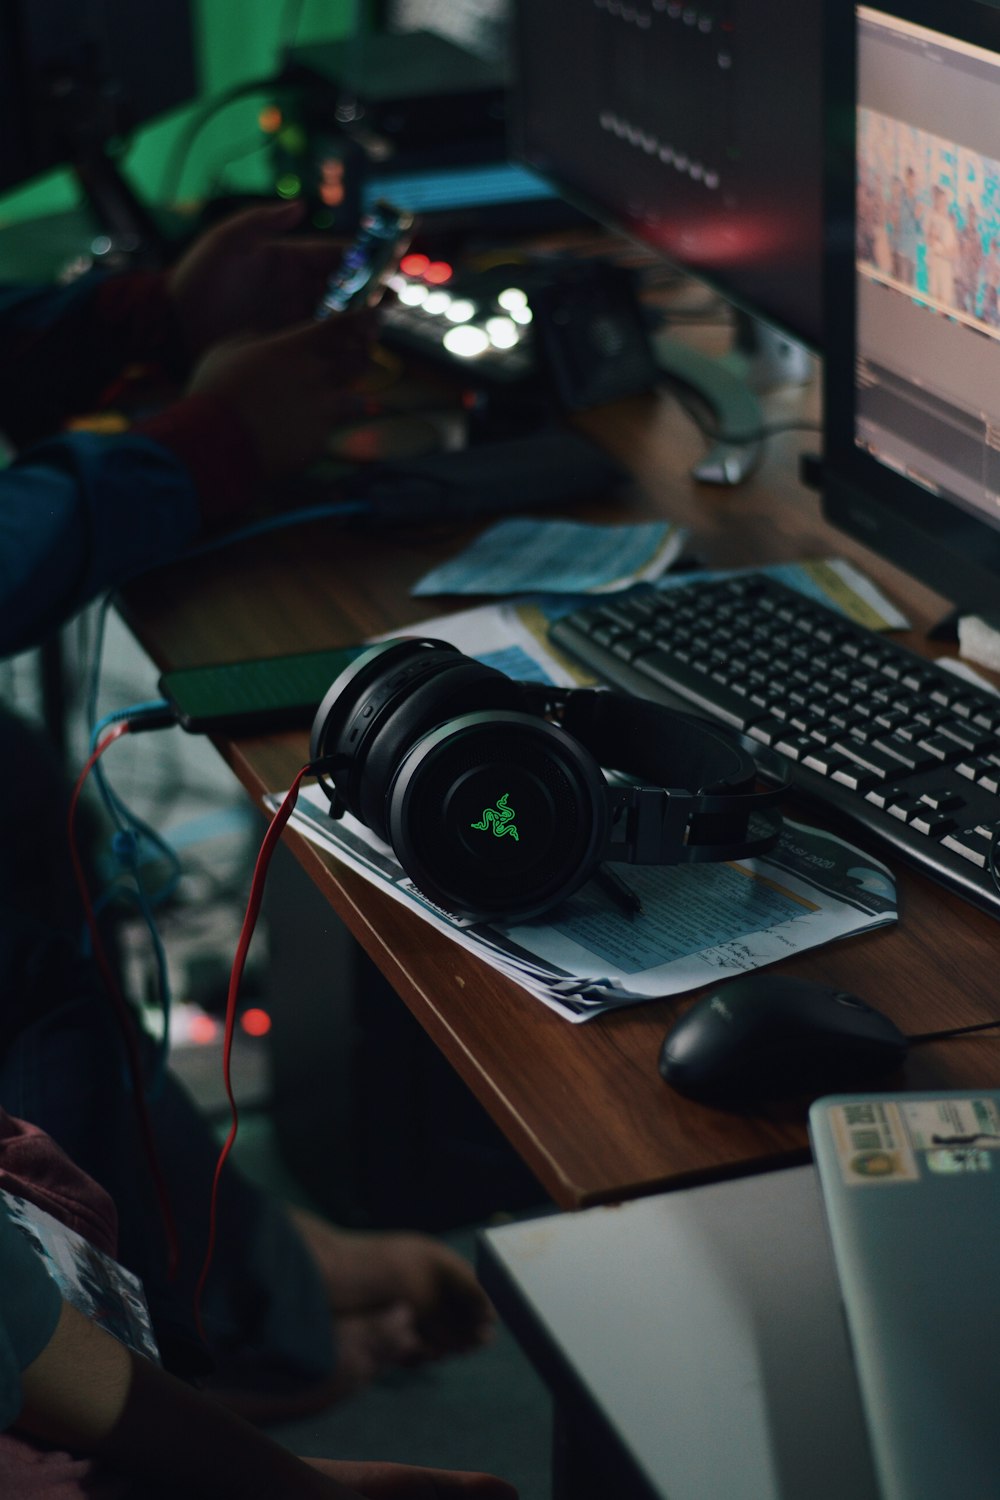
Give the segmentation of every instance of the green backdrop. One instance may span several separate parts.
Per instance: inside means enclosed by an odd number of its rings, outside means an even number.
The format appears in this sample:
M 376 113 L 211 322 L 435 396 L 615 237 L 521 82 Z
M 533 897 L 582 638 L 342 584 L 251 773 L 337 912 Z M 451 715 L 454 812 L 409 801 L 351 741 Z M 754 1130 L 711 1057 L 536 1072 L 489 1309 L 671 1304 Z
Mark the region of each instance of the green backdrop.
M 290 42 L 339 38 L 368 23 L 369 0 L 193 0 L 201 84 L 201 102 L 212 99 L 242 82 L 270 76 L 278 66 L 284 47 Z M 180 201 L 201 199 L 213 191 L 254 191 L 267 186 L 267 148 L 257 118 L 267 96 L 262 93 L 223 107 L 199 129 L 185 158 L 177 195 Z M 200 107 L 196 104 L 177 110 L 137 132 L 119 163 L 143 198 L 161 204 L 173 173 L 178 139 L 186 134 Z M 62 169 L 0 197 L 0 226 L 73 207 L 80 197 L 71 173 Z

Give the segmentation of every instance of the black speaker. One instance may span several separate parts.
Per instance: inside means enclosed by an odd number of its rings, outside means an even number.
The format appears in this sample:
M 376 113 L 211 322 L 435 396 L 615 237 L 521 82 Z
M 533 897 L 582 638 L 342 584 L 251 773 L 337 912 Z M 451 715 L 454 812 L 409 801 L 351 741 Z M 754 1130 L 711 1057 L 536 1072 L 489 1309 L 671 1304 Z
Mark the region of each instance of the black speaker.
M 758 791 L 756 759 L 733 733 L 689 715 L 606 691 L 554 689 L 543 684 L 517 682 L 439 640 L 403 639 L 378 644 L 356 659 L 329 688 L 314 721 L 309 752 L 336 819 L 347 810 L 392 847 L 402 867 L 425 896 L 453 914 L 477 919 L 517 921 L 540 915 L 574 892 L 606 861 L 663 864 L 748 857 L 774 846 L 781 828 L 775 805 L 784 787 Z M 636 779 L 623 784 L 608 783 L 604 766 Z

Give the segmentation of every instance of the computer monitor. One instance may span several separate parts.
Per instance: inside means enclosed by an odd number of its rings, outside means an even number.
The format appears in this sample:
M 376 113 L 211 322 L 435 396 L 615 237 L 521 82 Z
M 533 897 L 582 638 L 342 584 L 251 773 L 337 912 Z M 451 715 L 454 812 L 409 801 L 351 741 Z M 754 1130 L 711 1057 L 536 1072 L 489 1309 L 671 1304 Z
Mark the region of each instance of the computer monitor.
M 0 0 L 0 191 L 16 186 L 60 165 L 73 167 L 108 233 L 156 239 L 158 230 L 117 169 L 110 146 L 145 122 L 194 97 L 199 90 L 190 0 L 156 0 L 155 5 L 136 5 L 133 0 Z
M 839 311 L 831 321 L 826 360 L 824 508 L 829 519 L 948 598 L 961 611 L 996 613 L 1000 585 L 1000 10 L 983 0 L 888 0 L 873 7 L 830 0 L 827 43 L 830 126 L 828 303 Z
M 676 266 L 705 280 L 739 309 L 742 344 L 750 347 L 751 316 L 782 334 L 777 368 L 801 343 L 818 350 L 822 341 L 822 10 L 811 0 L 758 0 L 750 7 L 728 0 L 713 6 L 693 0 L 515 0 L 512 30 L 514 154 L 598 220 L 631 236 Z M 683 377 L 693 368 L 674 344 L 668 370 Z M 705 392 L 718 408 L 727 394 L 720 388 Z M 760 424 L 759 409 L 748 407 L 750 425 Z M 785 364 L 800 370 L 809 362 L 791 357 Z

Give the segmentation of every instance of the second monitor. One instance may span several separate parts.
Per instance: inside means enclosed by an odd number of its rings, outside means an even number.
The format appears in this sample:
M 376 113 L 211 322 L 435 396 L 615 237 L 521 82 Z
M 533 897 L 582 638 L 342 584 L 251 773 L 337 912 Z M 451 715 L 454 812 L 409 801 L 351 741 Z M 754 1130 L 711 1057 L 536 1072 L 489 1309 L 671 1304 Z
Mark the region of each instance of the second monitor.
M 691 0 L 530 0 L 515 5 L 514 147 L 518 155 L 581 206 L 717 288 L 728 300 L 816 349 L 822 338 L 821 280 L 822 196 L 821 7 L 801 0 L 760 0 L 750 8 L 730 0 L 710 5 Z

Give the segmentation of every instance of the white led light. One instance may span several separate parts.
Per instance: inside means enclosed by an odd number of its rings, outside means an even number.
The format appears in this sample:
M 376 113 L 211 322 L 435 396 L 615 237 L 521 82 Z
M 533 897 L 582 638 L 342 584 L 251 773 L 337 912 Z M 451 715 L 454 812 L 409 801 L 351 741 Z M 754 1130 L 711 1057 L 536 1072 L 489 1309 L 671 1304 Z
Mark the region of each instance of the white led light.
M 468 299 L 455 298 L 445 312 L 445 317 L 450 321 L 456 323 L 465 323 L 472 319 L 477 310 L 475 303 Z
M 450 306 L 452 300 L 450 294 L 443 290 L 438 289 L 429 291 L 423 303 L 424 311 L 430 314 L 437 315 L 444 314 Z
M 428 298 L 429 292 L 428 288 L 422 283 L 403 280 L 400 286 L 395 289 L 399 302 L 406 306 L 419 306 L 425 303 Z
M 467 324 L 462 324 L 449 329 L 442 341 L 446 350 L 457 357 L 471 359 L 480 355 L 490 347 L 490 341 L 485 331 L 481 328 Z
M 512 320 L 516 323 L 523 326 L 530 324 L 532 321 L 533 315 L 530 308 L 526 305 L 509 309 L 509 314 Z
M 521 288 L 511 287 L 500 292 L 497 298 L 498 306 L 513 314 L 516 309 L 522 309 L 527 307 L 528 301 L 527 295 Z
M 513 347 L 519 342 L 521 336 L 517 326 L 510 318 L 502 317 L 494 317 L 487 320 L 485 327 L 490 343 L 498 349 L 505 349 Z

